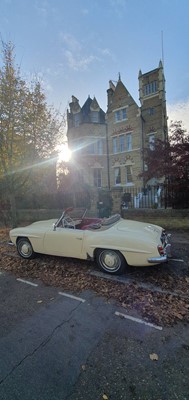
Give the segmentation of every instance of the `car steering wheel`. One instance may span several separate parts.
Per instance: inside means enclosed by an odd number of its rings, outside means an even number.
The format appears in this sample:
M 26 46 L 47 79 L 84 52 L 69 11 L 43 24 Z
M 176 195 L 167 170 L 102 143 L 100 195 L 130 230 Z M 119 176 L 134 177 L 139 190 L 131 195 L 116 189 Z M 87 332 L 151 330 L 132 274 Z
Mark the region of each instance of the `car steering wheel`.
M 70 228 L 75 229 L 75 224 L 73 219 L 69 216 L 65 216 L 62 221 L 62 224 L 64 228 Z

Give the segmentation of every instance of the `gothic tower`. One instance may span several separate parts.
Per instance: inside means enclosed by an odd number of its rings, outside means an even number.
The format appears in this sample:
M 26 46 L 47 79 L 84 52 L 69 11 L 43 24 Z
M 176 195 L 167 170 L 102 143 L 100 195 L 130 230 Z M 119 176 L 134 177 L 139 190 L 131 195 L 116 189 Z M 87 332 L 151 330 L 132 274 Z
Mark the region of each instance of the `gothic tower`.
M 143 148 L 149 146 L 152 150 L 155 146 L 156 139 L 167 140 L 168 135 L 167 124 L 166 98 L 165 85 L 165 80 L 164 76 L 163 65 L 160 60 L 158 68 L 155 69 L 146 73 L 142 74 L 141 69 L 139 72 L 139 98 L 141 105 L 142 131 L 142 138 Z

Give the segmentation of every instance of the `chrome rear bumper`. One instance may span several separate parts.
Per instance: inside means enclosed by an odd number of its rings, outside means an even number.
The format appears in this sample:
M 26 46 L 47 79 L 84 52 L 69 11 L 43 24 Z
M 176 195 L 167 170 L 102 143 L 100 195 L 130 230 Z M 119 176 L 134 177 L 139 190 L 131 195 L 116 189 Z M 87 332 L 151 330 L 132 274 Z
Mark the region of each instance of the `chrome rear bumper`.
M 170 257 L 170 251 L 171 245 L 172 244 L 168 243 L 168 239 L 170 238 L 171 234 L 166 234 L 164 230 L 162 233 L 161 240 L 163 249 L 163 254 L 158 257 L 152 257 L 148 259 L 149 264 L 150 263 L 154 263 L 159 264 L 164 263 L 168 261 L 168 257 Z
M 165 256 L 155 257 L 149 258 L 148 261 L 150 263 L 158 263 L 156 264 L 164 263 L 168 261 L 168 259 L 167 255 L 163 255 Z

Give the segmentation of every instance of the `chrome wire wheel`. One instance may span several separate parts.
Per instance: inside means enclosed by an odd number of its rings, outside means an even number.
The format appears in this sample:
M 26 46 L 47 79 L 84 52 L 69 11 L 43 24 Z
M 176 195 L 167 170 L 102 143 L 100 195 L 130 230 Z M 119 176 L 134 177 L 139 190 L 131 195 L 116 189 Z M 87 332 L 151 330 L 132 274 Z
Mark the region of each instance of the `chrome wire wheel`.
M 97 249 L 96 259 L 100 269 L 111 274 L 120 274 L 124 272 L 125 268 L 125 260 L 121 253 L 119 251 L 106 249 L 99 249 L 98 251 Z
M 27 238 L 19 238 L 17 242 L 17 250 L 20 256 L 26 259 L 30 259 L 34 257 L 35 254 L 33 250 L 32 246 L 30 242 Z

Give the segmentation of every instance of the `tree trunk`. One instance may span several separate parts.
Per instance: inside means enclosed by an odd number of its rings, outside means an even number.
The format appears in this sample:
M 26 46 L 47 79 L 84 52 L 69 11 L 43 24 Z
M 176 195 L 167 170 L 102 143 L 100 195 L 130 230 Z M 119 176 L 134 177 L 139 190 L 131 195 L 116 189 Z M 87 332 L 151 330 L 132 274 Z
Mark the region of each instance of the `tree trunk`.
M 10 214 L 11 222 L 10 220 L 11 224 L 11 225 L 14 229 L 17 225 L 17 214 L 16 205 L 16 201 L 14 193 L 10 193 L 9 197 L 10 201 L 10 208 L 11 214 L 10 212 L 11 216 Z

